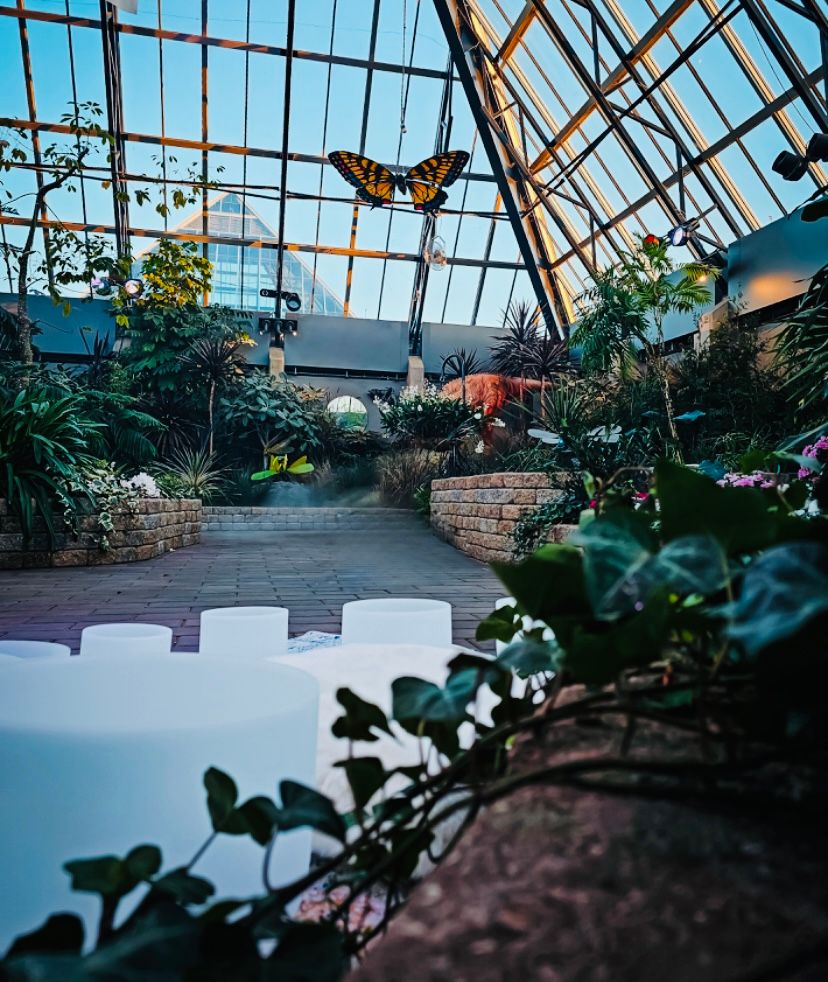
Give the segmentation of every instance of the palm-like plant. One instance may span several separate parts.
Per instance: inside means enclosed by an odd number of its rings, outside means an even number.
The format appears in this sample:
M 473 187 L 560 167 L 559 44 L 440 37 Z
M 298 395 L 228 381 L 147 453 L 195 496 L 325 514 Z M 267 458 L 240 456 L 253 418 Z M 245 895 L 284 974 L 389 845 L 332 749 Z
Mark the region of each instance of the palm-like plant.
M 491 364 L 494 371 L 507 376 L 524 379 L 528 377 L 527 361 L 531 352 L 536 345 L 542 334 L 539 309 L 526 301 L 516 301 L 510 305 L 505 314 L 504 323 L 506 334 L 497 337 L 492 348 Z
M 784 385 L 797 401 L 799 413 L 804 413 L 817 408 L 824 410 L 828 396 L 828 264 L 816 273 L 797 310 L 780 335 L 776 358 L 786 375 Z
M 466 403 L 466 378 L 470 375 L 483 371 L 483 365 L 476 351 L 469 351 L 462 346 L 453 351 L 442 360 L 442 373 L 445 380 L 460 378 L 462 391 L 462 402 Z
M 555 377 L 565 374 L 569 371 L 570 365 L 567 342 L 544 335 L 527 351 L 526 361 L 527 373 L 531 378 L 541 381 L 541 400 L 542 404 L 546 391 L 547 385 L 553 381 Z
M 675 422 L 669 371 L 665 356 L 664 321 L 669 313 L 688 313 L 708 302 L 710 295 L 705 281 L 718 275 L 716 268 L 704 263 L 675 264 L 669 255 L 666 242 L 646 243 L 642 242 L 636 252 L 622 252 L 619 264 L 596 275 L 594 287 L 584 296 L 589 307 L 570 336 L 573 345 L 580 346 L 583 367 L 604 370 L 617 363 L 623 369 L 628 365 L 636 347 L 642 348 L 661 388 L 670 434 L 680 457 L 680 441 Z
M 170 476 L 175 480 L 177 489 L 186 497 L 196 497 L 208 501 L 221 492 L 225 486 L 225 469 L 216 466 L 216 459 L 214 454 L 205 450 L 195 450 L 188 448 L 174 452 L 165 464 L 162 473 Z
M 31 539 L 35 515 L 41 516 L 52 541 L 55 535 L 52 511 L 53 500 L 63 493 L 69 482 L 77 482 L 81 465 L 89 462 L 87 450 L 90 439 L 97 434 L 98 425 L 83 416 L 81 399 L 70 394 L 52 400 L 36 386 L 31 385 L 13 396 L 8 392 L 0 391 L 0 490 L 13 514 L 19 518 L 25 541 Z
M 193 343 L 184 359 L 186 365 L 198 376 L 208 384 L 208 452 L 212 455 L 214 447 L 214 408 L 216 391 L 219 385 L 225 384 L 243 373 L 246 360 L 242 351 L 243 347 L 253 343 L 248 337 L 231 337 L 220 335 L 202 337 Z

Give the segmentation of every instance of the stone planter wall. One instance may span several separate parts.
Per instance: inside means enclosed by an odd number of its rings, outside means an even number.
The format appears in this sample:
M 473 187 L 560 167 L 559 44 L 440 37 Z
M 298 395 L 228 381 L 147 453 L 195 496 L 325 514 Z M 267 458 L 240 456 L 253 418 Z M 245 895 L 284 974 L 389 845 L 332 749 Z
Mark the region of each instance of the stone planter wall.
M 549 477 L 540 473 L 496 473 L 434 480 L 432 484 L 431 505 L 431 522 L 433 530 L 442 538 L 471 556 L 485 562 L 515 560 L 511 534 L 518 520 L 526 513 L 560 496 L 563 492 L 550 486 Z M 566 538 L 572 526 L 562 525 L 555 529 L 554 540 Z
M 100 535 L 97 517 L 93 514 L 80 518 L 78 537 L 68 533 L 58 533 L 55 549 L 51 549 L 42 519 L 36 519 L 33 538 L 25 547 L 19 521 L 10 515 L 5 500 L 0 499 L 0 569 L 72 566 L 85 566 L 132 562 L 153 558 L 170 550 L 192 545 L 200 540 L 202 508 L 200 499 L 173 500 L 150 498 L 138 500 L 135 512 L 124 509 L 113 513 L 114 531 L 108 534 L 109 548 L 104 551 L 99 546 Z

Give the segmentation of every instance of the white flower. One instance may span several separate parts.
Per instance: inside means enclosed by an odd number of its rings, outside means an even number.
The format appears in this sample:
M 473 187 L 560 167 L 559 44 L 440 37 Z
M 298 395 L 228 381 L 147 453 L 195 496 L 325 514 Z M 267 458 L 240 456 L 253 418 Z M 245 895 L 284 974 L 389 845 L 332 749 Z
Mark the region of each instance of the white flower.
M 474 414 L 474 419 L 479 420 L 483 419 L 482 418 L 482 412 L 478 412 Z
M 417 409 L 418 412 L 422 412 L 423 410 L 423 406 L 422 404 L 418 404 Z
M 501 419 L 497 418 L 493 418 L 491 421 L 492 426 L 499 428 L 506 428 L 506 423 Z
M 475 454 L 483 454 L 485 448 L 484 443 L 481 439 L 476 445 L 474 450 Z
M 160 497 L 160 491 L 155 481 L 151 476 L 144 472 L 141 472 L 128 479 L 120 481 L 121 486 L 128 489 L 133 490 L 143 497 Z

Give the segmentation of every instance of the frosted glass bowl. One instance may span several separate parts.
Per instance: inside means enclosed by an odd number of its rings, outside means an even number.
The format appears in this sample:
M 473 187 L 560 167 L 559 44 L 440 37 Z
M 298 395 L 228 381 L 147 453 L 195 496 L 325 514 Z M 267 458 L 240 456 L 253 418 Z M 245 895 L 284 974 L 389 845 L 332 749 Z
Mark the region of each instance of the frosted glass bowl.
M 172 628 L 160 625 L 137 623 L 107 623 L 92 625 L 84 628 L 81 634 L 80 655 L 85 656 L 114 655 L 146 655 L 167 654 L 171 651 L 172 637 Z
M 71 653 L 69 646 L 58 643 L 38 641 L 5 639 L 0 641 L 0 655 L 8 655 L 22 659 L 50 657 L 69 657 Z
M 162 850 L 164 871 L 187 863 L 211 831 L 202 781 L 204 771 L 214 765 L 234 777 L 242 801 L 259 794 L 275 797 L 280 779 L 288 778 L 314 786 L 319 691 L 317 682 L 303 671 L 278 664 L 177 654 L 39 660 L 0 667 L 0 863 L 4 888 L 0 892 L 0 952 L 20 933 L 34 929 L 53 911 L 76 911 L 86 922 L 87 937 L 94 938 L 99 905 L 92 895 L 71 893 L 63 865 L 67 860 L 110 854 L 123 855 L 139 843 L 156 843 Z M 214 882 L 220 897 L 243 897 L 261 893 L 264 850 L 247 837 L 219 836 L 193 870 Z M 279 837 L 269 871 L 274 883 L 289 882 L 309 869 L 311 831 L 298 830 Z
M 432 599 L 396 598 L 382 598 L 354 601 L 344 604 L 342 611 L 342 644 L 400 644 L 448 647 L 452 646 L 452 609 L 449 603 Z
M 261 658 L 284 655 L 287 651 L 289 610 L 285 607 L 271 606 L 243 606 L 215 608 L 202 611 L 200 619 L 200 634 L 199 649 L 201 654 L 234 657 L 246 657 Z

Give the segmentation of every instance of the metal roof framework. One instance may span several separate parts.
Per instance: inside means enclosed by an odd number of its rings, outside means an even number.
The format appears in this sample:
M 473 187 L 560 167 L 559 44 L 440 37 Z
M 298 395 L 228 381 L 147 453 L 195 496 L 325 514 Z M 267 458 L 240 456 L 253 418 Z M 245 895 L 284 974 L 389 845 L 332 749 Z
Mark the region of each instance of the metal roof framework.
M 280 232 L 275 240 L 221 239 L 209 233 L 205 207 L 201 234 L 187 233 L 206 250 L 209 242 L 312 253 L 316 264 L 342 260 L 321 273 L 344 295 L 346 312 L 405 317 L 493 323 L 517 290 L 534 293 L 550 331 L 564 334 L 592 271 L 612 263 L 647 230 L 659 234 L 686 220 L 701 220 L 688 254 L 703 255 L 789 212 L 828 179 L 824 166 L 813 162 L 801 184 L 791 185 L 770 170 L 770 162 L 782 148 L 802 154 L 812 133 L 828 131 L 827 79 L 828 9 L 824 0 L 409 0 L 360 2 L 362 45 L 346 43 L 356 8 L 346 0 L 266 4 L 245 0 L 243 33 L 215 26 L 230 23 L 219 0 L 142 0 L 139 17 L 121 14 L 109 0 L 98 0 L 96 18 L 82 0 L 17 0 L 0 8 L 0 41 L 8 45 L 13 30 L 26 103 L 6 109 L 0 96 L 0 123 L 30 131 L 32 160 L 23 178 L 42 183 L 41 141 L 66 138 L 67 127 L 34 97 L 50 85 L 42 79 L 43 49 L 33 58 L 33 33 L 48 30 L 53 45 L 63 31 L 74 101 L 87 97 L 73 46 L 98 34 L 102 101 L 114 140 L 108 209 L 90 187 L 96 173 L 81 180 L 82 209 L 69 220 L 44 210 L 39 219 L 45 238 L 54 224 L 112 235 L 116 250 L 127 255 L 133 238 L 182 237 L 124 200 L 124 191 L 146 180 L 145 152 L 157 152 L 162 187 L 175 186 L 171 160 L 178 153 L 196 162 L 203 180 L 269 202 Z M 440 278 L 423 275 L 422 244 L 434 229 L 402 201 L 380 216 L 354 200 L 328 167 L 334 99 L 341 71 L 347 74 L 357 110 L 350 148 L 381 158 L 372 148 L 386 87 L 401 85 L 401 116 L 396 158 L 382 160 L 394 170 L 407 170 L 406 122 L 429 142 L 456 127 L 474 153 L 469 169 L 453 191 L 439 229 L 451 244 L 449 273 Z M 124 59 L 144 44 L 157 46 L 158 131 L 129 125 L 132 98 L 125 100 Z M 244 62 L 243 135 L 235 142 L 213 132 L 215 106 L 227 96 L 211 82 L 211 62 L 228 56 Z M 328 77 L 318 100 L 319 152 L 310 152 L 292 102 L 302 95 L 295 66 L 318 66 Z M 271 118 L 272 139 L 261 139 L 262 125 L 252 126 L 270 99 L 250 76 L 263 61 L 279 65 L 280 113 Z M 198 72 L 199 109 L 197 133 L 182 125 L 172 90 L 183 65 Z M 319 51 L 301 48 L 295 32 L 309 16 L 319 17 Z M 411 85 L 435 92 L 434 113 L 412 112 Z M 14 234 L 22 219 L 0 211 L 4 233 Z M 389 25 L 402 25 L 403 47 L 391 50 Z M 416 44 L 424 37 L 443 50 L 425 59 Z M 409 264 L 408 296 L 400 289 L 399 264 Z M 216 175 L 219 160 L 240 176 L 234 180 Z M 316 221 L 296 222 L 299 206 L 307 206 Z M 372 284 L 357 307 L 362 276 Z M 174 30 L 185 4 L 187 30 Z

